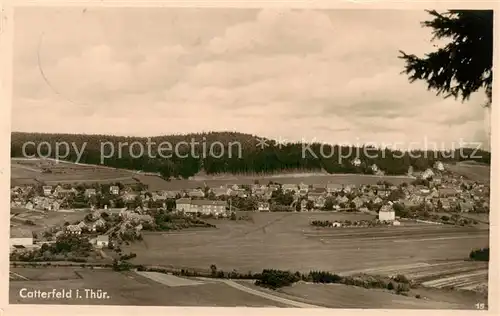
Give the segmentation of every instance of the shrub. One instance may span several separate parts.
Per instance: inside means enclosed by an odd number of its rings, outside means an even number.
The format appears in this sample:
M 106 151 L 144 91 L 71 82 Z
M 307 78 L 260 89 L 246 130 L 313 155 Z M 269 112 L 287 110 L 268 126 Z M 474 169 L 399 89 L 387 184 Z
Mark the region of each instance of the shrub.
M 387 286 L 387 289 L 390 290 L 394 290 L 394 284 L 391 282 L 389 282 Z
M 481 249 L 477 249 L 470 252 L 469 257 L 471 260 L 482 261 L 489 261 L 489 248 L 485 248 Z
M 333 274 L 329 272 L 319 271 L 311 271 L 309 274 L 309 278 L 312 282 L 319 283 L 339 283 L 342 281 L 342 277 L 338 276 L 340 275 Z
M 394 279 L 394 281 L 400 283 L 409 284 L 410 282 L 407 277 L 401 274 L 398 274 Z
M 266 269 L 261 272 L 259 279 L 254 283 L 257 285 L 270 288 L 272 289 L 276 289 L 281 287 L 288 286 L 300 280 L 296 275 L 288 271 L 276 270 L 270 270 Z

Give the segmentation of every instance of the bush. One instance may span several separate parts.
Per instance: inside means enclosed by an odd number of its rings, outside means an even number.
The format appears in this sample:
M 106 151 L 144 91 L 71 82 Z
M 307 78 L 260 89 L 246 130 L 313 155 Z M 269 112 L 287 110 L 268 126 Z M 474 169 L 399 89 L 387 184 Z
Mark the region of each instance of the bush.
M 394 284 L 391 282 L 389 282 L 387 286 L 387 289 L 390 290 L 394 290 Z
M 417 294 L 416 293 L 415 298 L 420 299 L 421 297 L 421 295 L 419 294 Z
M 275 270 L 270 270 L 266 269 L 262 271 L 259 279 L 255 283 L 256 285 L 266 287 L 273 289 L 281 288 L 282 287 L 291 285 L 296 282 L 300 280 L 297 276 L 289 271 Z
M 470 252 L 469 257 L 471 260 L 480 261 L 489 261 L 489 248 L 485 248 L 481 249 L 477 249 Z
M 312 282 L 317 283 L 339 283 L 342 281 L 342 277 L 338 276 L 340 275 L 333 274 L 329 272 L 319 271 L 311 271 L 309 274 L 309 278 Z
M 398 274 L 394 279 L 394 281 L 400 283 L 409 284 L 410 282 L 407 277 L 401 274 Z

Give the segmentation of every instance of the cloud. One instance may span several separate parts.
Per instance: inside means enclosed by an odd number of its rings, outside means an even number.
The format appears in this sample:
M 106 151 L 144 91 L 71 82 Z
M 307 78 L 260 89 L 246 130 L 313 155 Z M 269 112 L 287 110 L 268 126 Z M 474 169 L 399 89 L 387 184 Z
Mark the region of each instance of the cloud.
M 430 30 L 422 29 L 419 23 L 427 17 L 423 12 L 412 11 L 324 10 L 241 10 L 229 9 L 205 10 L 179 9 L 92 9 L 84 19 L 79 11 L 22 10 L 16 13 L 16 25 L 13 129 L 27 131 L 82 132 L 148 135 L 215 130 L 231 130 L 271 137 L 282 137 L 290 140 L 315 139 L 330 142 L 348 141 L 357 142 L 422 141 L 423 135 L 448 144 L 462 137 L 473 139 L 484 133 L 484 114 L 480 106 L 484 98 L 479 93 L 466 103 L 440 97 L 428 91 L 422 82 L 410 83 L 402 73 L 403 63 L 397 57 L 399 49 L 419 54 L 432 50 Z M 42 49 L 38 49 L 41 30 L 33 25 L 44 25 Z M 49 82 L 45 82 L 40 72 L 41 67 Z M 29 114 L 44 115 L 44 120 Z M 37 52 L 41 57 L 41 65 L 37 59 Z

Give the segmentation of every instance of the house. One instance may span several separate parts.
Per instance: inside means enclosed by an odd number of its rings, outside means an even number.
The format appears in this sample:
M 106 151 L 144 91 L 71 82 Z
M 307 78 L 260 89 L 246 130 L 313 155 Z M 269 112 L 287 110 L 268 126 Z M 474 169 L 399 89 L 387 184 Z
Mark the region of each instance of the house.
M 267 194 L 271 192 L 266 188 L 258 188 L 254 190 L 253 193 L 254 196 L 262 197 L 267 195 Z
M 224 201 L 197 200 L 196 200 L 191 200 L 190 208 L 188 212 L 189 213 L 200 213 L 206 215 L 212 214 L 213 215 L 221 215 L 225 213 L 226 213 L 226 207 L 227 203 Z
M 436 161 L 434 165 L 434 168 L 440 171 L 444 171 L 445 170 L 444 165 L 442 162 L 438 161 Z
M 139 194 L 129 192 L 125 192 L 122 196 L 122 199 L 126 202 L 130 202 L 134 200 L 135 200 L 135 199 L 138 195 Z
M 400 226 L 401 223 L 399 222 L 401 221 L 395 220 L 391 223 L 395 226 Z
M 159 193 L 153 193 L 152 196 L 151 200 L 155 202 L 160 201 L 165 201 L 167 198 L 168 197 L 164 194 L 166 193 L 157 194 Z M 144 200 L 146 200 L 145 198 Z
M 270 190 L 274 192 L 275 191 L 276 191 L 280 189 L 280 185 L 276 184 L 270 184 L 269 187 Z
M 388 197 L 390 193 L 390 190 L 389 190 L 385 188 L 380 188 L 378 189 L 377 190 L 377 196 L 384 198 L 382 197 Z
M 375 204 L 379 204 L 383 202 L 383 200 L 379 197 L 374 197 L 376 198 L 372 199 L 372 202 Z
M 350 193 L 354 190 L 355 186 L 351 185 L 347 185 L 343 186 L 342 190 L 346 193 Z
M 112 185 L 114 186 L 110 186 L 109 190 L 110 194 L 117 195 L 119 194 L 120 190 L 118 186 Z
M 80 227 L 80 229 L 84 230 L 83 229 L 87 228 L 87 226 L 85 222 L 83 221 L 80 222 L 76 225 Z
M 452 188 L 444 187 L 446 188 L 440 188 L 438 191 L 439 197 L 443 198 L 452 197 L 456 196 L 458 192 L 457 193 L 456 189 Z
M 301 205 L 300 203 L 301 211 L 306 211 L 307 209 L 307 200 L 303 199 L 302 201 L 301 199 Z
M 297 185 L 293 184 L 283 184 L 282 187 L 283 192 L 289 192 L 296 191 L 298 187 Z
M 359 158 L 354 158 L 356 159 L 353 159 L 351 163 L 352 163 L 353 166 L 358 167 L 360 166 L 362 162 L 361 161 Z
M 451 204 L 449 199 L 445 198 L 439 198 L 438 203 L 438 207 L 440 207 L 445 210 L 449 210 L 451 208 Z
M 70 225 L 66 226 L 66 232 L 68 232 L 70 234 L 76 235 L 80 235 L 82 231 L 81 227 L 77 225 Z
M 34 206 L 32 202 L 28 201 L 25 205 L 25 208 L 29 210 L 33 210 L 34 208 Z
M 223 187 L 218 187 L 220 188 L 216 188 L 212 189 L 212 191 L 216 197 L 224 196 L 228 196 L 230 193 L 230 189 Z
M 88 198 L 96 195 L 96 189 L 91 188 L 87 188 L 84 193 L 84 195 Z
M 52 186 L 44 186 L 42 187 L 43 191 L 43 194 L 46 196 L 48 196 L 52 194 Z
M 258 205 L 258 211 L 268 211 L 270 210 L 270 206 L 268 202 L 259 202 Z
M 336 200 L 339 204 L 344 203 L 348 203 L 349 201 L 349 199 L 345 196 L 338 196 Z
M 201 198 L 205 197 L 205 193 L 200 189 L 195 189 L 188 192 L 188 196 L 194 198 Z
M 239 189 L 237 190 L 233 190 L 230 192 L 230 196 L 237 197 L 246 198 L 247 196 L 247 194 L 245 190 L 243 189 Z
M 394 221 L 395 219 L 395 212 L 392 206 L 393 205 L 383 205 L 379 211 L 378 215 L 378 219 L 381 221 Z
M 92 226 L 92 230 L 95 231 L 99 228 L 107 226 L 106 225 L 106 221 L 102 219 L 99 219 L 93 223 Z
M 433 173 L 432 169 L 429 168 L 427 169 L 422 173 L 421 178 L 424 179 L 429 179 L 435 176 L 434 171 Z
M 474 210 L 474 205 L 472 203 L 468 202 L 460 202 L 459 205 L 460 211 L 463 212 L 469 212 Z
M 60 207 L 60 203 L 58 201 L 54 201 L 52 204 L 51 210 L 52 209 L 54 211 L 59 211 Z
M 323 208 L 325 205 L 326 201 L 325 197 L 321 196 L 319 196 L 319 197 L 315 199 L 314 203 L 314 207 L 317 208 Z
M 379 171 L 379 167 L 375 164 L 372 164 L 371 167 L 370 167 L 373 173 L 377 173 Z
M 352 200 L 352 202 L 356 205 L 354 206 L 358 209 L 363 206 L 364 202 L 360 197 L 357 197 Z
M 231 189 L 236 191 L 240 189 L 240 187 L 236 184 L 234 184 L 230 187 Z
M 183 198 L 176 200 L 176 211 L 181 212 L 189 212 L 191 207 L 191 199 L 187 198 Z
M 53 193 L 59 197 L 63 197 L 71 195 L 75 195 L 77 193 L 76 189 L 72 188 L 68 189 L 63 189 L 65 188 L 58 187 Z
M 107 247 L 109 244 L 109 236 L 107 235 L 99 235 L 96 240 L 96 246 L 99 248 Z
M 342 224 L 338 222 L 333 222 L 331 226 L 332 227 L 342 227 Z
M 306 192 L 307 193 L 309 189 L 309 185 L 302 183 L 300 183 L 298 187 L 299 187 L 299 191 L 303 191 L 302 190 Z
M 321 193 L 311 192 L 309 192 L 307 198 L 309 201 L 313 201 L 313 202 L 317 200 L 319 198 L 325 195 Z
M 338 192 L 342 190 L 343 188 L 342 184 L 332 183 L 327 183 L 326 187 L 326 191 L 329 193 Z
M 408 169 L 407 174 L 409 177 L 412 177 L 414 172 L 413 167 L 410 165 Z

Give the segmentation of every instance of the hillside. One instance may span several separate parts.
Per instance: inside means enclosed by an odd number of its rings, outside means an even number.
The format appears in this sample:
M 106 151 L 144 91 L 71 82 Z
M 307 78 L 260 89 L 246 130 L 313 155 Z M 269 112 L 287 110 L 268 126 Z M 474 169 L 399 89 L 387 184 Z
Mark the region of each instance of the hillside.
M 44 155 L 55 158 L 56 144 L 64 142 L 70 145 L 69 155 L 59 159 L 82 163 L 100 165 L 131 170 L 159 173 L 166 179 L 187 178 L 202 174 L 210 175 L 225 174 L 273 174 L 287 172 L 355 173 L 364 174 L 372 174 L 371 164 L 375 164 L 388 175 L 401 175 L 406 173 L 410 164 L 416 172 L 431 167 L 436 160 L 453 163 L 464 160 L 473 160 L 489 164 L 490 152 L 475 153 L 476 156 L 481 155 L 482 159 L 473 159 L 470 155 L 473 149 L 462 149 L 462 155 L 458 155 L 459 149 L 455 151 L 456 155 L 439 152 L 412 151 L 413 155 L 396 151 L 366 147 L 359 148 L 315 143 L 310 144 L 290 143 L 280 146 L 271 140 L 266 140 L 265 146 L 260 146 L 263 138 L 254 135 L 231 132 L 214 132 L 178 135 L 157 136 L 149 138 L 141 137 L 129 137 L 106 135 L 23 133 L 13 132 L 11 138 L 11 157 L 23 157 L 23 143 L 32 142 L 26 149 L 26 155 Z M 47 146 L 41 146 L 41 151 L 37 153 L 36 145 L 45 142 L 51 145 L 52 151 L 48 153 Z M 354 166 L 351 161 L 357 157 L 361 160 L 360 166 Z M 142 144 L 145 153 L 138 158 L 141 147 L 137 144 Z M 59 146 L 62 155 L 66 150 L 64 146 Z M 159 149 L 160 143 L 169 144 Z M 77 152 L 82 152 L 80 160 Z M 119 144 L 123 145 L 120 153 Z M 114 153 L 109 148 L 115 148 Z

